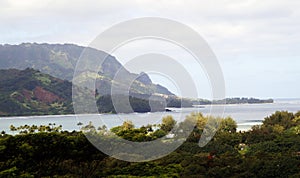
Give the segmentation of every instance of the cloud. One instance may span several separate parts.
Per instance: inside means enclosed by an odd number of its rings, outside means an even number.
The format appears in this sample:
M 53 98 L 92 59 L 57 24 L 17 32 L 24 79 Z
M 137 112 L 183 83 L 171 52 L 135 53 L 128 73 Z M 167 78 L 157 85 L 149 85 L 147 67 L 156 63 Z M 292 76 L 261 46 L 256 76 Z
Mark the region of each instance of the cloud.
M 0 3 L 0 43 L 9 43 L 16 44 L 24 42 L 76 43 L 82 45 L 88 45 L 98 34 L 112 25 L 122 21 L 134 18 L 149 16 L 163 17 L 179 21 L 195 29 L 205 38 L 220 60 L 227 80 L 231 87 L 229 93 L 247 94 L 251 93 L 251 89 L 243 91 L 238 86 L 242 79 L 250 76 L 250 72 L 247 68 L 255 70 L 257 79 L 248 83 L 253 86 L 267 81 L 276 81 L 272 77 L 260 78 L 264 73 L 263 69 L 256 66 L 260 65 L 271 66 L 281 73 L 281 81 L 288 81 L 287 85 L 291 85 L 294 80 L 290 81 L 291 76 L 299 77 L 299 73 L 294 70 L 294 66 L 300 66 L 299 60 L 294 60 L 300 57 L 300 1 L 268 0 L 261 1 L 253 0 L 213 0 L 209 1 L 179 0 L 170 1 L 164 0 L 153 1 L 149 0 L 138 0 L 134 1 L 118 0 L 104 1 L 92 0 L 88 1 L 78 0 L 43 1 L 35 0 L 24 1 L 20 0 L 13 1 L 3 0 Z M 296 92 L 290 92 L 286 89 L 278 91 L 274 95 L 284 95 L 278 92 L 283 92 L 300 97 Z M 293 74 L 284 74 L 289 68 L 293 68 Z M 238 77 L 233 76 L 234 69 L 239 72 Z M 288 63 L 281 66 L 279 61 L 284 61 Z M 258 96 L 260 91 L 253 90 Z M 272 90 L 271 84 L 266 90 Z M 276 59 L 275 65 L 270 65 Z M 262 96 L 268 92 L 262 92 Z
M 96 1 L 98 0 L 86 1 L 79 0 L 71 1 L 64 0 L 58 1 L 44 1 L 30 0 L 28 1 L 2 1 L 2 5 L 0 11 L 1 26 L 5 28 L 1 30 L 4 35 L 15 32 L 12 29 L 19 31 L 16 35 L 21 31 L 51 31 L 55 34 L 64 33 L 74 33 L 73 37 L 79 32 L 90 31 L 90 37 L 84 36 L 82 38 L 89 38 L 97 34 L 96 30 L 103 30 L 111 25 L 121 21 L 133 18 L 147 16 L 155 16 L 164 17 L 177 20 L 193 27 L 205 36 L 209 41 L 220 44 L 227 43 L 228 39 L 234 42 L 252 41 L 254 39 L 265 41 L 261 36 L 267 37 L 266 35 L 278 37 L 279 36 L 288 36 L 291 32 L 295 34 L 299 27 L 299 11 L 300 5 L 298 1 L 285 1 L 281 0 L 269 1 L 254 1 L 250 0 L 240 1 L 217 0 L 209 1 L 181 1 L 177 0 L 172 2 L 163 0 L 155 2 L 149 0 L 129 1 L 114 0 L 110 1 Z M 19 36 L 23 36 L 21 32 Z M 63 41 L 64 39 L 58 40 Z

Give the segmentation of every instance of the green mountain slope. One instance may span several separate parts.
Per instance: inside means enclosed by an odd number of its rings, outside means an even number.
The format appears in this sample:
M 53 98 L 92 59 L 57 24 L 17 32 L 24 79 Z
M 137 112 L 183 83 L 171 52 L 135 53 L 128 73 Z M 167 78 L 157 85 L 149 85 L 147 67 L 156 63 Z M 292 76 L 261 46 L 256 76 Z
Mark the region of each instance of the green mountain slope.
M 73 112 L 71 96 L 71 91 L 72 87 L 71 83 L 65 80 L 62 80 L 29 68 L 22 71 L 14 69 L 4 70 L 0 70 L 0 115 L 4 116 L 15 115 L 29 115 L 62 114 L 71 113 Z
M 0 70 L 0 116 L 10 116 L 33 115 L 42 115 L 65 114 L 73 114 L 72 95 L 72 83 L 66 80 L 62 80 L 40 72 L 33 69 L 28 68 L 24 70 L 12 69 Z M 159 100 L 155 100 L 144 94 L 140 95 L 130 96 L 129 99 L 131 110 L 125 110 L 129 106 L 124 106 L 118 112 L 140 112 L 161 111 L 165 111 L 165 104 Z M 116 113 L 112 100 L 111 95 L 101 95 L 97 92 L 93 95 L 94 92 L 86 92 L 86 89 L 82 90 L 78 86 L 75 90 L 84 91 L 81 96 L 85 99 L 87 93 L 92 94 L 95 98 L 99 112 L 102 113 Z M 124 95 L 116 95 L 117 99 L 121 100 L 125 98 Z M 151 107 L 149 103 L 154 104 Z
M 73 77 L 74 69 L 79 58 L 83 50 L 90 50 L 89 54 L 91 58 L 107 56 L 101 67 L 101 72 L 89 74 L 97 78 L 96 86 L 100 95 L 105 95 L 110 94 L 110 91 L 114 76 L 121 69 L 122 71 L 122 77 L 125 79 L 134 78 L 136 79 L 131 86 L 130 93 L 134 93 L 151 95 L 155 94 L 162 95 L 174 95 L 167 89 L 160 85 L 153 84 L 149 77 L 145 73 L 141 73 L 140 75 L 132 73 L 123 68 L 116 58 L 102 51 L 90 48 L 87 48 L 71 44 L 48 44 L 26 43 L 18 45 L 0 45 L 0 69 L 8 69 L 12 68 L 21 69 L 32 68 L 61 79 L 71 81 Z M 122 82 L 115 82 L 116 86 L 123 86 Z

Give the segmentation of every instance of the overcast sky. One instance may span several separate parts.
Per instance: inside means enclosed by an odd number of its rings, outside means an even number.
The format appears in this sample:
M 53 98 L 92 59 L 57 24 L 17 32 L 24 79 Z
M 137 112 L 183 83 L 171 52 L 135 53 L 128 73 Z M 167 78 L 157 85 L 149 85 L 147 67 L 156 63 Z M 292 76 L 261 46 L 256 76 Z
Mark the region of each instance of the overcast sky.
M 191 1 L 187 0 L 159 1 L 144 0 L 136 1 L 115 0 L 99 1 L 60 0 L 55 1 L 25 0 L 27 1 L 0 0 L 0 44 L 18 44 L 23 42 L 54 43 L 73 43 L 86 46 L 100 33 L 104 30 L 117 23 L 134 18 L 152 16 L 172 19 L 185 24 L 196 30 L 208 43 L 216 55 L 222 68 L 226 84 L 226 93 L 228 97 L 237 96 L 268 98 L 300 98 L 300 1 L 294 0 L 231 0 Z M 208 90 L 203 92 L 203 98 L 209 98 Z

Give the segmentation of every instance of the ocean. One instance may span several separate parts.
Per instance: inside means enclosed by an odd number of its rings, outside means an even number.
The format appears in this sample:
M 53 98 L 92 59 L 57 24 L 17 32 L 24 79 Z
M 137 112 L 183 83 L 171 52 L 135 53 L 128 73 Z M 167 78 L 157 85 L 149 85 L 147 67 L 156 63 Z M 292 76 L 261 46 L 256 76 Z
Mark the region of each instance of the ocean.
M 27 124 L 28 125 L 47 125 L 50 123 L 58 125 L 62 125 L 63 129 L 68 131 L 79 130 L 78 121 L 86 125 L 91 121 L 95 126 L 100 126 L 105 125 L 109 128 L 121 125 L 126 120 L 132 121 L 135 126 L 138 127 L 149 124 L 159 124 L 164 116 L 171 115 L 179 122 L 183 120 L 186 116 L 193 112 L 201 112 L 205 115 L 213 115 L 216 113 L 211 113 L 211 106 L 203 106 L 203 108 L 169 108 L 173 112 L 161 112 L 141 113 L 119 114 L 95 114 L 73 115 L 59 115 L 37 116 L 2 117 L 0 117 L 0 131 L 4 131 L 7 133 L 13 133 L 9 130 L 10 125 L 18 126 Z M 274 103 L 266 104 L 240 104 L 224 105 L 224 110 L 223 117 L 231 116 L 237 123 L 239 131 L 249 130 L 254 125 L 262 124 L 263 119 L 276 111 L 283 111 L 296 112 L 300 110 L 300 99 L 275 99 Z

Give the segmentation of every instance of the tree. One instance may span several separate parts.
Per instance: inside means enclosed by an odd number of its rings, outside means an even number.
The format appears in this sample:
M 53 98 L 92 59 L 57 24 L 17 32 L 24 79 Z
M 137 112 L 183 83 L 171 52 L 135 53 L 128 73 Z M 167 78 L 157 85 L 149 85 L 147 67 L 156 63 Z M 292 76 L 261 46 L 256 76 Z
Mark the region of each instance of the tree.
M 219 129 L 222 132 L 226 132 L 235 133 L 237 128 L 237 123 L 230 117 L 226 117 L 225 119 L 221 119 Z
M 167 132 L 171 131 L 176 124 L 176 122 L 173 118 L 172 116 L 167 116 L 162 119 L 161 129 L 166 132 Z
M 296 117 L 300 117 L 300 111 L 296 112 L 294 116 Z
M 196 128 L 202 131 L 203 131 L 203 130 L 207 123 L 208 119 L 208 117 L 204 117 L 202 113 L 191 113 L 190 115 L 186 116 L 186 118 L 184 122 L 188 122 L 190 124 L 196 124 Z
M 83 124 L 82 122 L 78 122 L 77 125 L 79 128 L 80 130 Z
M 122 128 L 125 130 L 133 129 L 134 127 L 134 123 L 133 125 L 132 121 L 124 121 L 122 125 Z
M 17 131 L 17 129 L 14 125 L 10 125 L 10 130 L 13 132 Z
M 7 134 L 6 133 L 5 131 L 1 131 L 1 135 L 3 136 Z
M 276 111 L 275 113 L 268 117 L 267 116 L 263 122 L 263 126 L 267 127 L 268 126 L 272 126 L 272 127 L 276 125 L 276 124 L 282 126 L 283 126 L 284 129 L 288 129 L 294 126 L 295 126 L 295 122 L 293 121 L 294 117 L 294 114 L 290 112 L 286 111 Z
M 300 125 L 300 111 L 298 111 L 298 112 L 294 114 L 295 118 L 293 120 L 295 124 L 296 125 Z
M 92 122 L 90 121 L 89 120 L 89 124 L 85 126 L 84 126 L 80 129 L 85 132 L 95 132 L 96 130 L 96 129 Z
M 160 129 L 156 130 L 156 131 L 152 133 L 152 136 L 154 139 L 164 137 L 166 134 L 167 133 L 163 130 Z

